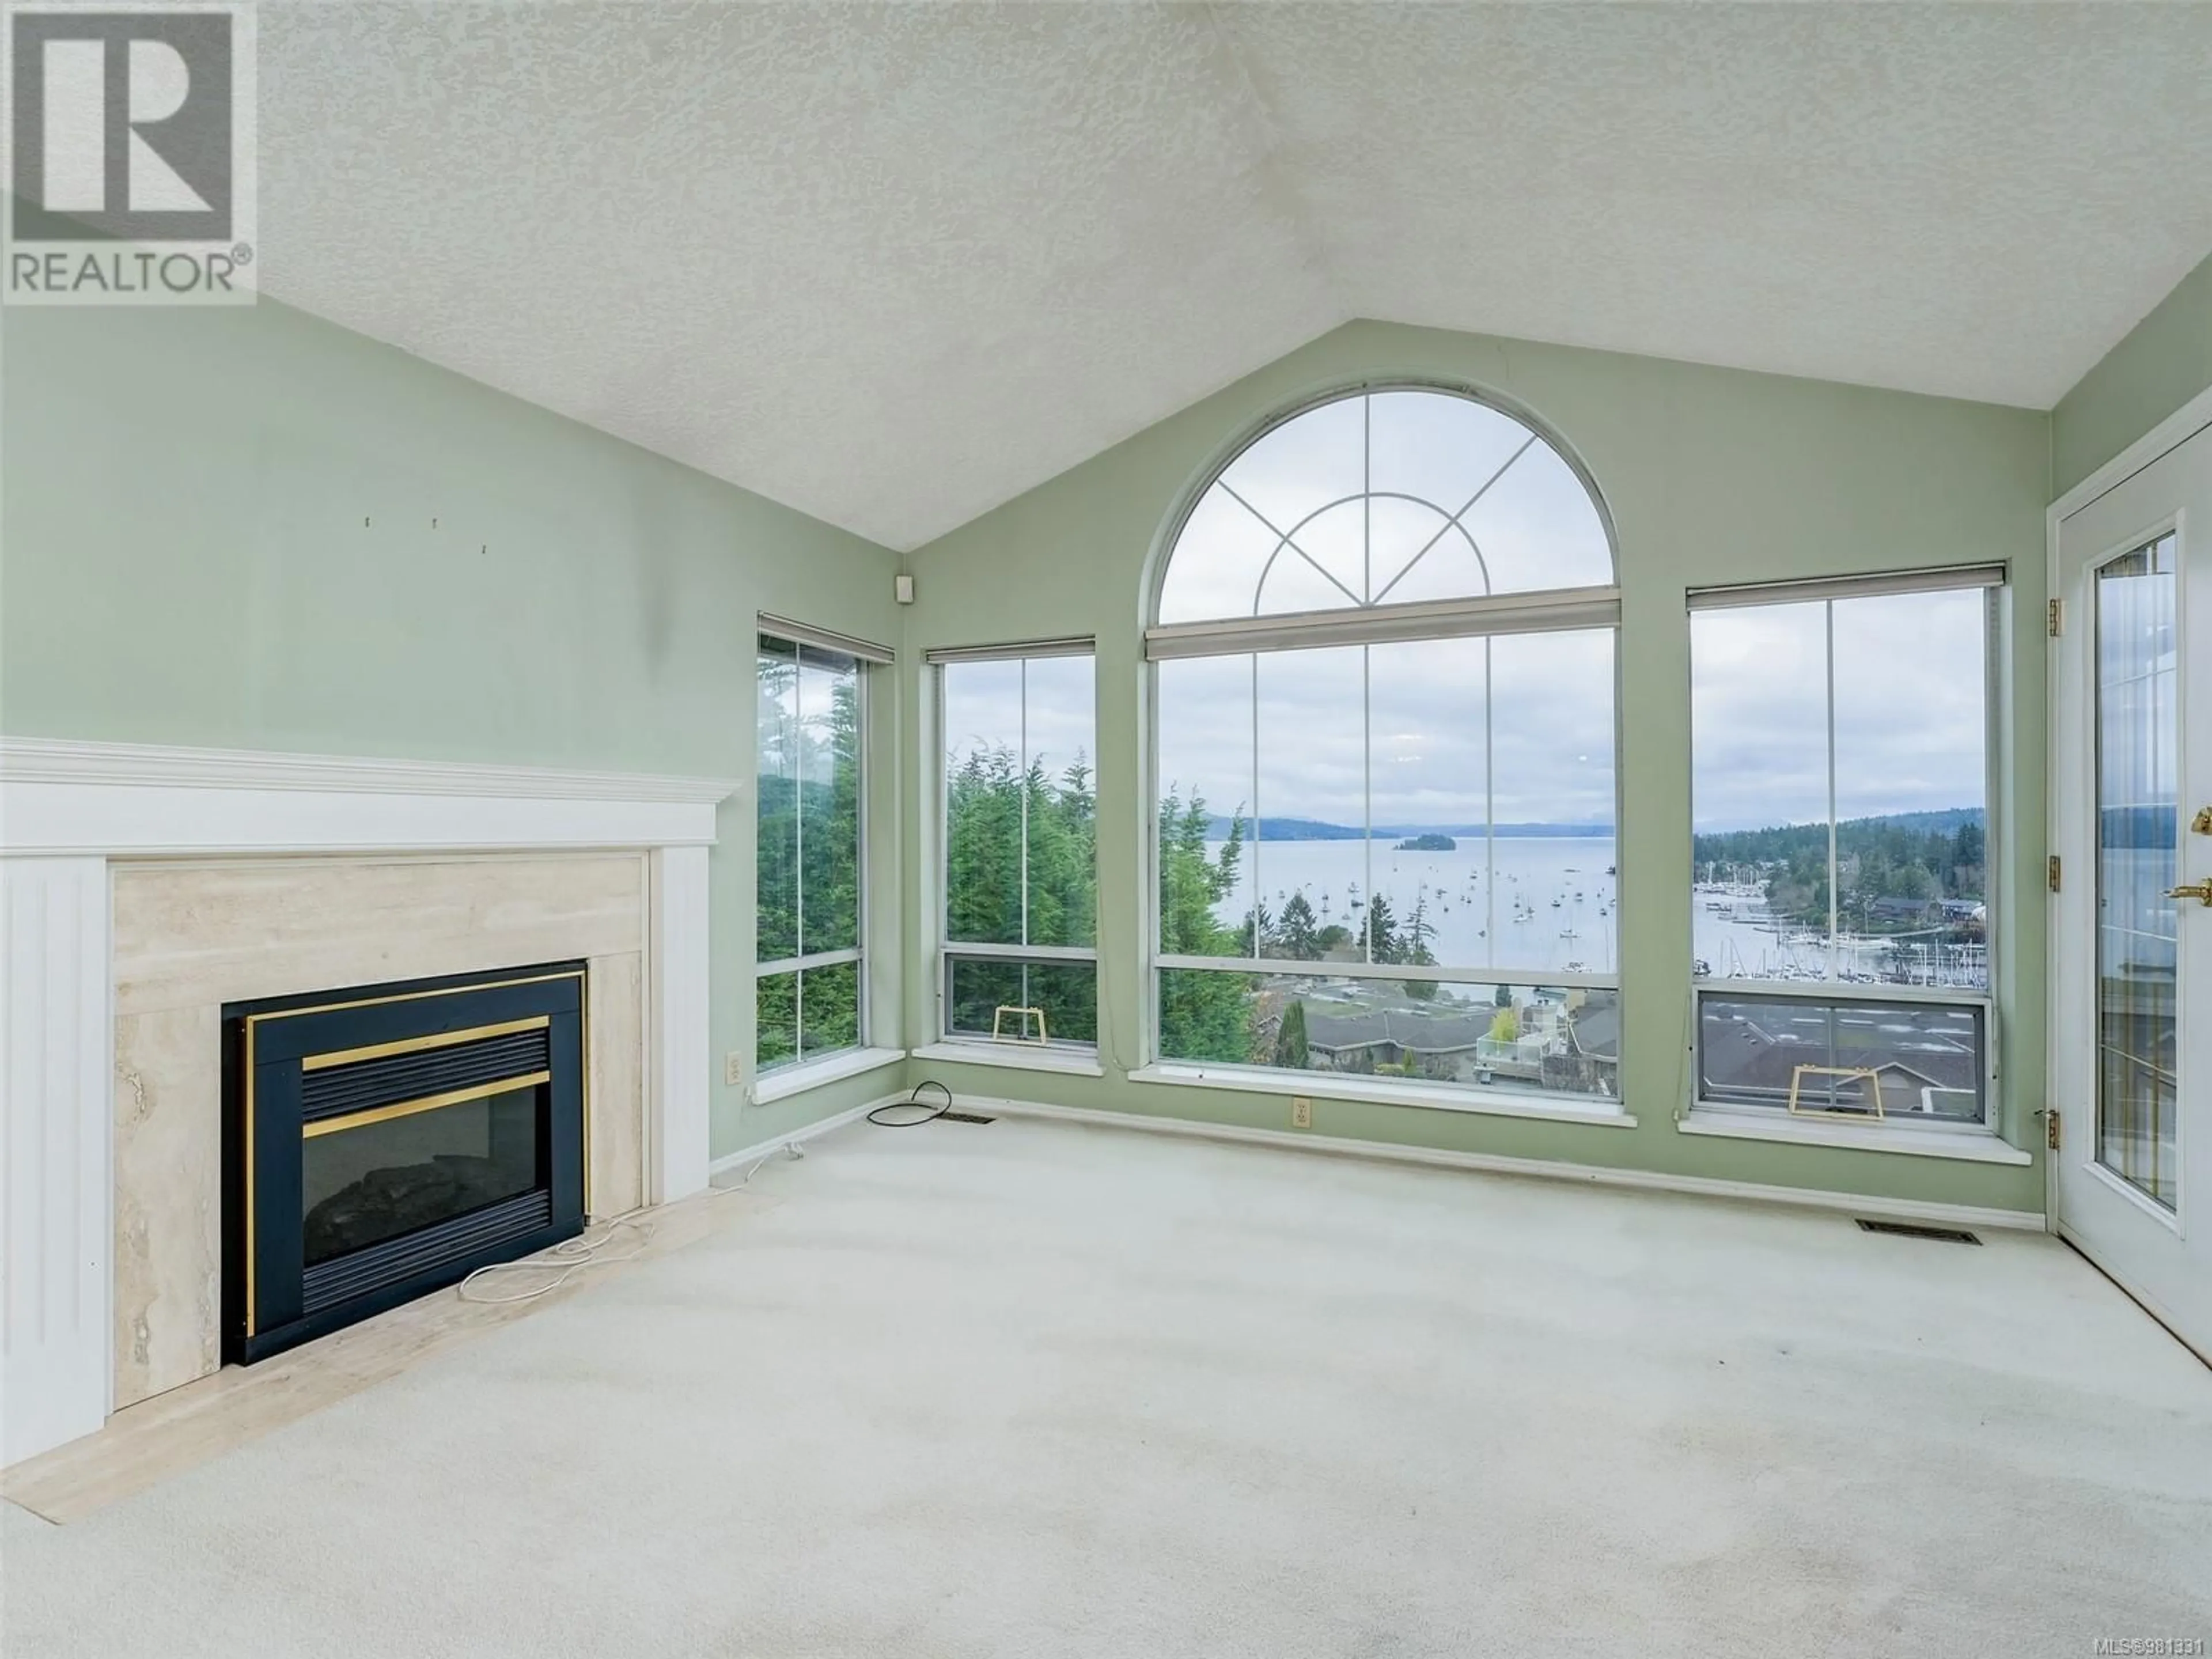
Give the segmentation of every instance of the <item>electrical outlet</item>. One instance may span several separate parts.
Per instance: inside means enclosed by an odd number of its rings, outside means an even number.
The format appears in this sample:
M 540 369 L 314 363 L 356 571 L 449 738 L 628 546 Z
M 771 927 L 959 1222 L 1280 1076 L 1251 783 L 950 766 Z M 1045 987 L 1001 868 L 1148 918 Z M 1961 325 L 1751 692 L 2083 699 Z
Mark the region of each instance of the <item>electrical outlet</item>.
M 1310 1128 L 1312 1121 L 1310 1097 L 1297 1097 L 1293 1098 L 1291 1108 L 1291 1126 L 1296 1128 Z
M 744 1068 L 742 1054 L 737 1051 L 731 1051 L 726 1054 L 723 1078 L 725 1086 L 738 1087 L 742 1084 Z

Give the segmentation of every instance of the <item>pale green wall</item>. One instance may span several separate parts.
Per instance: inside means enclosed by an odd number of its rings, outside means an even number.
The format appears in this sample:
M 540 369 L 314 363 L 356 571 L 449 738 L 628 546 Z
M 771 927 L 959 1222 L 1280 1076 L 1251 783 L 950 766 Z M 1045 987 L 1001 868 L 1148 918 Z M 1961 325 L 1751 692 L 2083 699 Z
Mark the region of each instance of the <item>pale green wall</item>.
M 936 1075 L 963 1091 L 1276 1128 L 1288 1127 L 1288 1103 L 1279 1097 L 1135 1084 L 1147 896 L 1139 890 L 1146 809 L 1140 794 L 1141 586 L 1147 556 L 1162 523 L 1228 438 L 1287 402 L 1361 377 L 1448 376 L 1519 399 L 1577 447 L 1611 504 L 1621 547 L 1622 977 L 1625 988 L 1624 1093 L 1636 1130 L 1331 1101 L 1316 1079 L 1315 1131 L 1344 1137 L 2021 1209 L 2042 1207 L 2042 1169 L 1682 1136 L 1673 1121 L 1687 1087 L 1690 963 L 1688 586 L 2002 559 L 2013 566 L 2001 818 L 2009 854 L 1998 873 L 2002 1127 L 2015 1145 L 2035 1146 L 2032 1113 L 2042 1104 L 2044 510 L 2050 496 L 2048 417 L 2034 412 L 1388 325 L 1351 324 L 920 550 L 908 560 L 919 586 L 904 637 L 909 754 L 921 754 L 920 656 L 927 647 L 1097 633 L 1103 1080 L 915 1060 L 908 1079 Z M 919 808 L 908 822 L 908 1026 L 919 1036 L 933 1024 L 932 921 L 922 912 Z
M 0 731 L 27 735 L 680 773 L 749 781 L 722 812 L 711 876 L 714 1043 L 750 1054 L 753 919 L 754 615 L 762 608 L 890 641 L 900 627 L 890 591 L 895 556 L 872 544 L 385 346 L 266 300 L 251 309 L 7 309 L 0 329 Z M 714 1151 L 725 1154 L 888 1089 L 897 1075 L 879 1073 L 743 1114 L 717 1063 L 712 1080 Z M 895 760 L 897 710 L 885 702 L 882 748 Z M 896 817 L 896 765 L 886 769 L 885 817 Z
M 2053 495 L 2063 493 L 2212 384 L 2212 257 L 2208 257 L 2060 400 L 2051 415 Z

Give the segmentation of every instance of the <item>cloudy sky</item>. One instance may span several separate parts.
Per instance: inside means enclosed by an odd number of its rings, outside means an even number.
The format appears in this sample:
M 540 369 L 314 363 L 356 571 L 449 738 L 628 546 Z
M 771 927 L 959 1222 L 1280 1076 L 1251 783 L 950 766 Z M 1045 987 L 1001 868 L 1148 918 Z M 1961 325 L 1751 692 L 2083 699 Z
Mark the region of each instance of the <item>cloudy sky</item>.
M 1080 754 L 1095 771 L 1097 747 L 1094 729 L 1095 668 L 1093 658 L 1083 656 L 947 665 L 943 678 L 945 744 L 949 754 L 963 757 L 978 749 L 1005 749 L 1024 759 L 1042 762 L 1048 774 L 1057 776 Z
M 1961 591 L 1840 599 L 1832 605 L 1837 815 L 1842 819 L 1915 811 L 1985 806 L 1986 591 Z M 1826 811 L 1826 605 L 1815 603 L 1698 612 L 1692 618 L 1694 817 L 1699 830 L 1823 820 Z
M 1486 787 L 1493 792 L 1498 822 L 1613 820 L 1613 636 L 1608 629 L 1587 632 L 1275 653 L 1254 657 L 1173 660 L 1158 665 L 1160 778 L 1187 797 L 1195 788 L 1216 811 L 1321 819 L 1342 824 L 1479 823 L 1486 818 Z

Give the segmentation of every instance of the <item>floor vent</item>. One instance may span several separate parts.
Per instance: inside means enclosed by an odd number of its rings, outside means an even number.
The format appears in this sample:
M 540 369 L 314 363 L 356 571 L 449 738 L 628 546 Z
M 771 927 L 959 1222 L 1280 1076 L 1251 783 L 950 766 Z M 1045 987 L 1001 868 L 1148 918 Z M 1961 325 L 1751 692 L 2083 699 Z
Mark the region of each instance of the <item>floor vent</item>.
M 1979 1246 L 1981 1241 L 1972 1232 L 1955 1229 L 1897 1222 L 1876 1220 L 1856 1218 L 1856 1224 L 1862 1230 L 1868 1232 Z
M 956 1110 L 947 1110 L 939 1115 L 939 1121 L 972 1124 L 988 1124 L 996 1121 L 995 1118 L 987 1115 Z

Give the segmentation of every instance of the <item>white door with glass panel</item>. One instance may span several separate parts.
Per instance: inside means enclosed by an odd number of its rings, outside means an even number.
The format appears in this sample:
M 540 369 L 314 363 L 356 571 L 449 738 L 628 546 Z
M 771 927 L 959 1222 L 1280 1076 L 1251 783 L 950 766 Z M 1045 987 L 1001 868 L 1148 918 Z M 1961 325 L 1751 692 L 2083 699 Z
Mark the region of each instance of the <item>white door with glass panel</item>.
M 2052 848 L 2058 860 L 2051 940 L 2051 1074 L 2057 1215 L 2062 1232 L 2199 1352 L 2212 1357 L 2212 430 L 2203 431 L 2061 520 L 2052 589 L 2063 605 L 2052 660 Z

